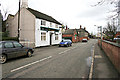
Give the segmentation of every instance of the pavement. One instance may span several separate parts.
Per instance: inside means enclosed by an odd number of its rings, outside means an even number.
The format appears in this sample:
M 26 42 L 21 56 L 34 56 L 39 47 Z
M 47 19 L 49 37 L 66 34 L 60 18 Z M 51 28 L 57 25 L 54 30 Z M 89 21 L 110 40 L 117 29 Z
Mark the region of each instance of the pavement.
M 120 79 L 120 75 L 117 71 L 112 63 L 104 52 L 98 45 L 99 44 L 95 44 L 95 48 L 94 59 L 94 63 L 93 74 L 93 78 L 104 78 L 107 79 L 105 78 L 114 79 Z

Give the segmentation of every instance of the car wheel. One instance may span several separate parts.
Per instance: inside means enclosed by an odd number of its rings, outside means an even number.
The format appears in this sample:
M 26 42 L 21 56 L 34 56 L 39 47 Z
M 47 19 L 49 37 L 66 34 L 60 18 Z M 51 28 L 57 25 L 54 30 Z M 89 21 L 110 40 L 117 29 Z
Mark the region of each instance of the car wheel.
M 59 47 L 61 47 L 60 44 Z
M 27 54 L 28 57 L 31 57 L 32 56 L 32 52 L 30 51 L 28 51 Z
M 7 59 L 6 55 L 2 55 L 0 58 L 2 64 L 6 62 L 7 60 Z

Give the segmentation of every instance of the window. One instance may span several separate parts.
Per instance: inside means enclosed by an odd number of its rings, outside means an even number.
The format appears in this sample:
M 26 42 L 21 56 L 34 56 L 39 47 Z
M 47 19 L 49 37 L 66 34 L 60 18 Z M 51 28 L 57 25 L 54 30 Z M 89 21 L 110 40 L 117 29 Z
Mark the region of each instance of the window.
M 46 33 L 41 33 L 41 41 L 46 41 Z
M 55 27 L 58 28 L 58 25 L 56 23 Z
M 58 34 L 55 34 L 55 40 L 58 40 Z
M 50 21 L 50 27 L 52 27 L 52 23 Z
M 14 46 L 17 47 L 22 47 L 22 45 L 21 44 L 17 42 L 13 42 Z
M 13 46 L 12 42 L 6 42 L 5 44 L 5 48 L 13 48 Z
M 42 20 L 41 21 L 41 25 L 45 25 L 44 26 L 46 25 L 46 21 Z

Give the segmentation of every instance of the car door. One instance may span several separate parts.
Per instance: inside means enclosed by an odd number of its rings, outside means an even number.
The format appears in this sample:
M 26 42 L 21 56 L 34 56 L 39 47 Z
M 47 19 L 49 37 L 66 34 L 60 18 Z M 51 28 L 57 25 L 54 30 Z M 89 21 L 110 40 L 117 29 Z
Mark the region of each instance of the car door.
M 16 57 L 16 54 L 17 52 L 12 43 L 13 42 L 5 42 L 4 45 L 3 53 L 6 53 L 8 58 L 12 58 Z
M 17 57 L 26 55 L 26 51 L 27 51 L 21 44 L 17 42 L 13 42 L 14 45 L 17 51 L 16 57 L 17 55 Z

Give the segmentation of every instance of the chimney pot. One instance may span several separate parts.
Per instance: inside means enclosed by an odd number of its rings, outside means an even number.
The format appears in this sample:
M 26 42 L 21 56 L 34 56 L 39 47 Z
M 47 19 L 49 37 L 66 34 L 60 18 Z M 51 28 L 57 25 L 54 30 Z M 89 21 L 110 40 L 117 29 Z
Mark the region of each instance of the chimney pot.
M 81 24 L 80 26 L 80 30 L 82 28 Z

